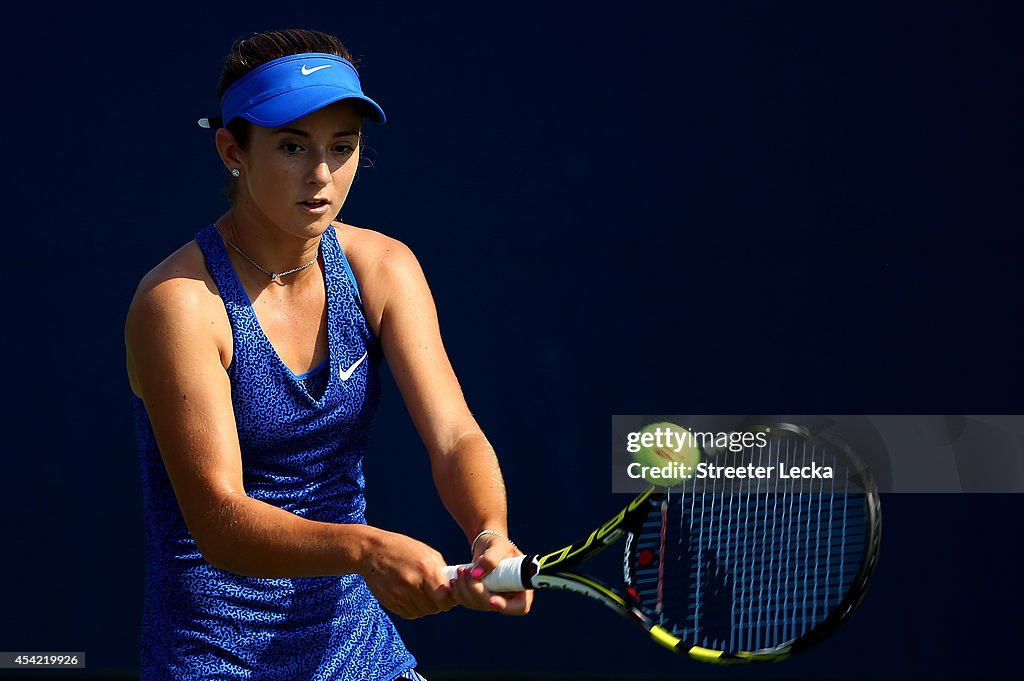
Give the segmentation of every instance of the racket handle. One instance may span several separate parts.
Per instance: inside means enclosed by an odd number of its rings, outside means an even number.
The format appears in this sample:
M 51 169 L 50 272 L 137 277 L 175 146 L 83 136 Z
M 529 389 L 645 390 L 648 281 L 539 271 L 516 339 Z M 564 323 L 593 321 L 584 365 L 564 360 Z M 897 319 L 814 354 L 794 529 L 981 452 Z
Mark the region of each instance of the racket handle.
M 525 585 L 522 580 L 522 565 L 528 556 L 518 556 L 500 561 L 496 568 L 482 579 L 484 586 L 490 591 L 496 593 L 517 592 L 532 587 Z M 445 573 L 448 579 L 456 578 L 458 569 L 472 567 L 472 563 L 455 566 L 446 566 Z

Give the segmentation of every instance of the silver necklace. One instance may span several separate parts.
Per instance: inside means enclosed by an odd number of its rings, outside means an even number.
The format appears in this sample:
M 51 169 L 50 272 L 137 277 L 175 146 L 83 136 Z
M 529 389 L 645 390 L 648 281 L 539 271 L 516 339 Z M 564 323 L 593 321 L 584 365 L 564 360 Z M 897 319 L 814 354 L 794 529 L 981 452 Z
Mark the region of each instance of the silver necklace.
M 270 277 L 271 281 L 279 280 L 282 277 L 305 269 L 313 265 L 317 260 L 318 254 L 310 261 L 300 266 L 283 272 L 277 273 L 268 270 L 260 265 L 231 241 L 224 239 L 228 244 L 252 265 L 259 270 Z

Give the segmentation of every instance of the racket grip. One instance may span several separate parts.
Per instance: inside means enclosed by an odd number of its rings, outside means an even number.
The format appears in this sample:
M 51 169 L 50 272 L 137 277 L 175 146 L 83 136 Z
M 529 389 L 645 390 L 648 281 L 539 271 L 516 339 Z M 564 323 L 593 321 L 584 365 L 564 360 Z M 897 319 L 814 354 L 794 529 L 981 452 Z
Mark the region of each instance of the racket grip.
M 488 590 L 495 593 L 518 592 L 531 587 L 523 584 L 522 577 L 522 565 L 527 556 L 520 556 L 501 560 L 494 570 L 484 577 L 483 584 Z M 456 578 L 458 569 L 472 567 L 472 563 L 455 566 L 446 566 L 445 573 L 448 579 Z

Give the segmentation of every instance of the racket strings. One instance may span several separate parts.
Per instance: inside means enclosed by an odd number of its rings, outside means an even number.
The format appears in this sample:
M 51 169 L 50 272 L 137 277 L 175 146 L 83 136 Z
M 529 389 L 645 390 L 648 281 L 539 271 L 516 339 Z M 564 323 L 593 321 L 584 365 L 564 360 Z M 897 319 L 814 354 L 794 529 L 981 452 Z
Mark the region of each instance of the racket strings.
M 798 437 L 770 437 L 765 446 L 737 452 L 725 451 L 715 457 L 716 466 L 786 466 L 835 465 L 835 477 L 812 491 L 777 476 L 748 481 L 739 489 L 710 478 L 692 480 L 683 491 L 672 491 L 640 528 L 633 551 L 652 550 L 658 557 L 653 566 L 636 568 L 635 583 L 642 611 L 688 644 L 727 651 L 758 650 L 780 647 L 810 631 L 837 607 L 857 576 L 867 537 L 867 519 L 862 494 L 846 485 L 848 474 L 841 458 Z

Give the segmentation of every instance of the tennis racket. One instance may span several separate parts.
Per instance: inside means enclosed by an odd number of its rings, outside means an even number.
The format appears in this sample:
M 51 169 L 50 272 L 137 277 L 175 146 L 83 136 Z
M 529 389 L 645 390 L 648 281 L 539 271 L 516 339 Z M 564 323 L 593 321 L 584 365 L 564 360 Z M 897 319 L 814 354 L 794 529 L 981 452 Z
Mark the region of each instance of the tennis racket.
M 648 488 L 613 517 L 577 542 L 550 552 L 504 560 L 483 581 L 493 593 L 548 588 L 568 590 L 595 599 L 642 627 L 658 644 L 706 663 L 749 663 L 781 660 L 817 644 L 846 621 L 864 597 L 877 563 L 881 537 L 880 499 L 871 473 L 849 449 L 793 425 L 778 424 L 750 429 L 766 433 L 757 445 L 740 450 L 701 451 L 703 463 L 721 468 L 771 469 L 774 475 L 762 479 L 695 476 L 674 488 Z M 625 536 L 622 587 L 616 588 L 575 570 L 612 543 Z M 830 467 L 833 478 L 792 477 L 792 473 L 813 472 L 816 466 L 819 474 Z M 452 579 L 460 566 L 448 566 Z

